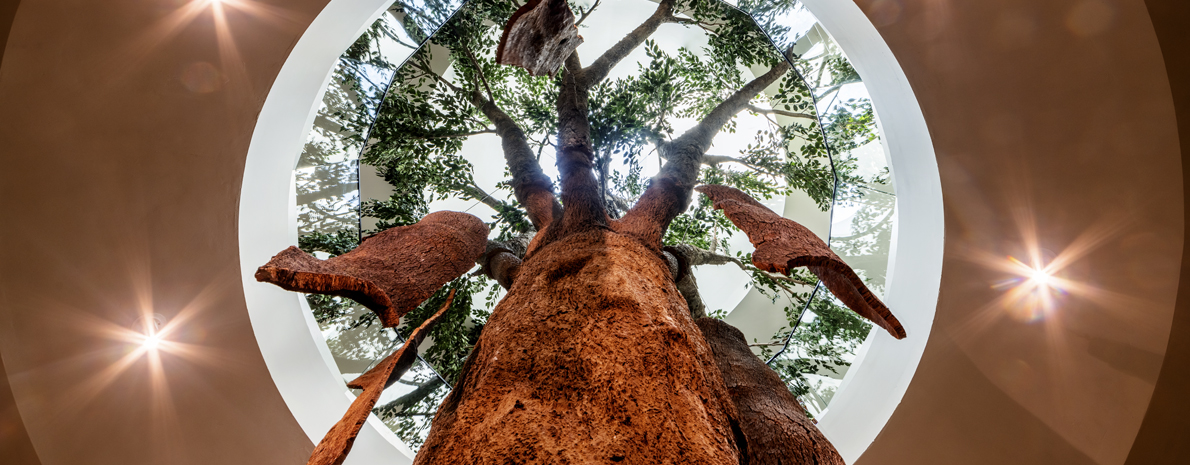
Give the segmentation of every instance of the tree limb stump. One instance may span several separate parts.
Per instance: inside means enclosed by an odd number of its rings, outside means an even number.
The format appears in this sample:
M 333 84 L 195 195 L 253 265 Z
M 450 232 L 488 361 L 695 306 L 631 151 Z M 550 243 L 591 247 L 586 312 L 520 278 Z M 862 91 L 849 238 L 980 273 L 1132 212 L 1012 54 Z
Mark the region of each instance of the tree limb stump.
M 831 250 L 829 246 L 808 229 L 793 221 L 778 215 L 738 189 L 716 185 L 703 185 L 695 189 L 711 198 L 714 208 L 721 209 L 735 225 L 745 232 L 756 249 L 753 255 L 753 264 L 764 271 L 783 274 L 798 266 L 805 266 L 821 280 L 824 285 L 850 309 L 885 329 L 897 339 L 907 337 L 904 328 L 887 307 L 873 295 L 856 273 Z
M 506 25 L 496 53 L 496 63 L 523 67 L 532 75 L 537 76 L 548 75 L 552 77 L 562 65 L 566 59 L 583 41 L 575 24 L 575 17 L 566 0 L 532 0 L 516 11 Z
M 347 387 L 364 390 L 361 394 L 355 399 L 341 420 L 334 425 L 323 438 L 312 453 L 307 465 L 341 465 L 347 457 L 360 430 L 383 391 L 403 375 L 412 365 L 416 359 L 418 347 L 427 335 L 449 309 L 456 291 L 452 289 L 446 301 L 434 315 L 417 328 L 400 348 L 366 373 L 348 383 Z
M 445 284 L 469 270 L 484 251 L 489 229 L 479 218 L 466 213 L 443 211 L 429 214 L 416 224 L 389 229 L 367 238 L 351 252 L 324 260 L 320 260 L 292 246 L 273 257 L 268 263 L 257 270 L 255 276 L 258 281 L 273 283 L 287 290 L 347 297 L 376 312 L 385 327 L 397 327 L 402 316 L 417 306 Z

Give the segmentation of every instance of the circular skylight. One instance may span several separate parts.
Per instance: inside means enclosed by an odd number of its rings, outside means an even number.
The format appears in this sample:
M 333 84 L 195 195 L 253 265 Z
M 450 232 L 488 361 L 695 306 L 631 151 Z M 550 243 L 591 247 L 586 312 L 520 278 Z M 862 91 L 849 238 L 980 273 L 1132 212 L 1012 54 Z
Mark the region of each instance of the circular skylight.
M 896 313 L 910 336 L 900 341 L 873 330 L 855 352 L 854 366 L 831 365 L 829 372 L 802 370 L 807 336 L 827 293 L 819 292 L 797 306 L 771 300 L 754 288 L 747 289 L 742 300 L 724 293 L 704 296 L 711 312 L 722 309 L 726 319 L 772 352 L 784 348 L 770 363 L 780 372 L 789 366 L 810 390 L 800 398 L 819 420 L 818 426 L 848 462 L 856 459 L 875 438 L 903 396 L 929 337 L 941 270 L 942 206 L 938 172 L 929 135 L 911 87 L 881 36 L 854 3 L 825 0 L 744 1 L 738 7 L 756 19 L 778 49 L 794 48 L 794 67 L 815 101 L 794 113 L 812 111 L 821 126 L 867 127 L 872 137 L 821 138 L 836 182 L 827 184 L 828 210 L 820 210 L 810 195 L 775 196 L 769 203 L 824 237 Z M 359 162 L 361 151 L 381 140 L 371 130 L 398 67 L 459 9 L 457 0 L 396 4 L 389 0 L 331 0 L 295 45 L 273 85 L 258 118 L 246 161 L 239 208 L 240 261 L 248 310 L 262 354 L 280 394 L 308 437 L 317 443 L 356 397 L 345 388 L 344 375 L 360 371 L 401 342 L 395 333 L 353 325 L 361 315 L 343 313 L 319 324 L 305 297 L 254 281 L 255 269 L 279 251 L 318 231 L 325 242 L 351 246 L 370 219 L 360 214 L 360 203 L 389 196 L 384 183 L 372 183 L 375 167 Z M 414 451 L 376 416 L 371 416 L 352 448 L 352 463 L 409 463 Z M 695 270 L 699 277 L 718 271 L 722 276 L 699 279 L 743 291 L 730 282 L 733 264 Z M 438 375 L 434 360 L 413 370 L 426 381 Z M 381 402 L 412 393 L 414 386 L 398 383 Z M 862 182 L 838 178 L 838 166 L 851 166 Z M 764 341 L 783 329 L 788 335 L 791 320 L 798 322 L 792 337 Z M 726 237 L 731 252 L 749 252 L 751 247 Z M 580 32 L 592 41 L 597 12 Z M 850 359 L 854 344 L 829 344 Z M 787 110 L 758 98 L 758 109 Z M 485 312 L 482 295 L 467 310 Z M 885 117 L 879 133 L 875 127 L 875 110 Z M 799 389 L 798 379 L 787 378 L 792 389 Z M 855 58 L 854 69 L 840 48 Z
M 886 156 L 870 100 L 857 72 L 821 25 L 798 3 L 732 6 L 708 1 L 703 12 L 680 12 L 687 23 L 663 24 L 648 43 L 630 53 L 592 94 L 597 156 L 612 216 L 620 215 L 664 161 L 656 146 L 696 125 L 707 109 L 768 69 L 763 60 L 737 53 L 788 53 L 796 71 L 758 95 L 713 141 L 702 178 L 745 188 L 771 208 L 829 238 L 832 246 L 880 294 L 884 288 L 896 203 Z M 451 98 L 457 88 L 477 84 L 474 69 L 484 69 L 483 87 L 523 125 L 547 175 L 557 180 L 550 115 L 536 110 L 550 107 L 550 80 L 492 62 L 501 27 L 492 20 L 467 29 L 483 35 L 466 61 L 459 61 L 457 30 L 480 13 L 472 5 L 395 3 L 340 57 L 295 173 L 300 245 L 322 258 L 350 250 L 362 235 L 415 221 L 428 211 L 463 210 L 492 222 L 494 240 L 527 234 L 507 182 L 499 136 L 465 102 Z M 698 200 L 672 227 L 667 244 L 689 243 L 719 258 L 694 270 L 707 313 L 741 328 L 754 343 L 754 350 L 781 374 L 812 415 L 824 413 L 872 325 L 850 313 L 808 275 L 782 281 L 751 267 L 745 254 L 752 250 L 745 236 Z M 424 344 L 418 365 L 383 395 L 374 412 L 404 441 L 415 449 L 423 439 L 433 414 L 502 290 L 491 280 L 467 276 L 453 285 L 465 293 L 460 305 L 469 306 L 451 330 Z M 351 380 L 401 344 L 408 328 L 382 329 L 370 313 L 346 299 L 311 295 L 308 302 L 344 380 Z M 656 4 L 645 0 L 602 0 L 572 5 L 582 15 L 580 56 L 592 61 L 655 12 Z M 745 36 L 734 30 L 730 41 L 719 35 L 741 12 L 750 14 L 761 26 Z M 602 128 L 598 121 L 618 119 Z

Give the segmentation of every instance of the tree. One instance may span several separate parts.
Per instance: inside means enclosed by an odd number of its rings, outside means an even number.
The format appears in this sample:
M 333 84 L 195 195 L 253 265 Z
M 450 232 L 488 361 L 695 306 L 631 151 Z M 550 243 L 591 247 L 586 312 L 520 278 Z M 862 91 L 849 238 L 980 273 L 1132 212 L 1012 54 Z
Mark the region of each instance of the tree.
M 714 2 L 661 2 L 647 21 L 586 67 L 576 54 L 565 55 L 565 67 L 552 77 L 539 77 L 496 63 L 494 51 L 502 25 L 518 5 L 491 0 L 474 0 L 459 12 L 400 70 L 370 137 L 377 140 L 364 155 L 395 187 L 391 199 L 364 205 L 367 213 L 380 219 L 380 229 L 416 223 L 428 210 L 427 192 L 434 196 L 463 195 L 493 207 L 498 238 L 480 260 L 488 276 L 511 289 L 487 321 L 469 314 L 469 302 L 454 314 L 456 323 L 478 318 L 432 337 L 466 336 L 436 347 L 471 349 L 469 362 L 422 386 L 458 380 L 441 408 L 420 461 L 452 461 L 468 448 L 481 447 L 495 458 L 520 454 L 572 454 L 581 459 L 595 443 L 575 444 L 576 437 L 620 429 L 637 442 L 656 432 L 653 445 L 625 442 L 607 458 L 641 462 L 689 453 L 691 461 L 722 461 L 741 454 L 745 446 L 735 406 L 706 343 L 690 317 L 704 316 L 689 266 L 732 263 L 752 273 L 758 285 L 796 297 L 806 294 L 797 287 L 818 281 L 809 272 L 787 276 L 757 266 L 757 258 L 719 253 L 734 227 L 706 195 L 688 211 L 692 188 L 700 182 L 730 185 L 760 198 L 804 189 L 823 207 L 830 202 L 834 183 L 826 140 L 833 134 L 856 139 L 845 124 L 824 134 L 813 118 L 811 97 L 780 50 L 775 50 L 747 15 Z M 463 137 L 490 132 L 501 136 L 514 201 L 504 201 L 480 188 L 470 176 L 469 163 L 456 154 Z M 774 124 L 741 156 L 707 155 L 712 139 L 742 111 L 806 121 L 787 125 Z M 647 39 L 664 22 L 700 28 L 710 33 L 708 53 L 667 53 Z M 598 427 L 583 421 L 564 423 L 568 431 L 541 432 L 522 438 L 509 427 L 530 431 L 556 417 L 560 407 L 588 407 Z M 634 49 L 644 46 L 651 61 L 633 77 L 608 80 L 611 69 Z M 556 199 L 552 180 L 543 174 L 537 159 L 548 144 L 556 149 L 562 194 Z M 326 234 L 306 237 L 302 248 L 341 255 L 351 244 Z M 640 157 L 651 146 L 667 163 L 649 184 L 640 177 Z M 444 289 L 407 317 L 407 328 L 418 327 L 444 299 Z M 477 290 L 475 278 L 464 276 L 447 287 L 457 293 L 449 308 Z M 696 126 L 676 136 L 668 116 L 699 117 Z M 491 430 L 488 414 L 504 410 L 513 422 Z M 410 397 L 380 408 L 405 412 L 418 401 Z M 631 417 L 623 413 L 662 406 L 665 412 Z M 638 375 L 660 366 L 670 368 L 649 381 Z M 591 284 L 608 281 L 639 286 L 634 290 Z M 649 389 L 650 382 L 678 388 L 673 393 Z M 438 66 L 444 53 L 451 68 L 451 78 Z M 562 434 L 571 445 L 548 445 Z M 610 167 L 617 162 L 628 168 L 619 174 Z M 598 4 L 580 11 L 582 22 Z M 748 80 L 742 69 L 760 70 Z M 623 405 L 626 392 L 634 405 Z M 776 92 L 761 94 L 776 83 Z

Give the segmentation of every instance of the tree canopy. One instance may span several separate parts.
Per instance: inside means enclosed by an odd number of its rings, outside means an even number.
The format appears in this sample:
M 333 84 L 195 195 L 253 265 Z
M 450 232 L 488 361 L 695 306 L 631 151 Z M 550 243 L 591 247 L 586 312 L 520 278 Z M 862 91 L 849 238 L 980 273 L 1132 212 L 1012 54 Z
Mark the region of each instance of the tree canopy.
M 466 199 L 491 208 L 492 243 L 520 252 L 538 230 L 517 189 L 555 189 L 559 178 L 523 171 L 509 151 L 538 162 L 558 150 L 559 96 L 565 80 L 577 78 L 570 67 L 550 76 L 532 76 L 523 69 L 496 64 L 495 53 L 505 20 L 521 5 L 502 0 L 469 0 L 460 9 L 443 2 L 395 3 L 389 20 L 378 21 L 347 51 L 328 95 L 335 110 L 321 114 L 315 130 L 324 132 L 323 141 L 308 145 L 304 159 L 313 169 L 298 173 L 299 199 L 307 189 L 300 248 L 333 257 L 354 249 L 360 239 L 386 229 L 416 223 L 443 199 Z M 734 153 L 705 152 L 695 170 L 697 182 L 732 186 L 762 200 L 803 194 L 824 212 L 836 202 L 890 202 L 891 197 L 868 193 L 889 183 L 887 173 L 863 174 L 853 159 L 836 156 L 877 141 L 872 104 L 864 99 L 842 102 L 820 116 L 818 101 L 836 97 L 843 86 L 859 81 L 857 73 L 830 42 L 811 51 L 816 57 L 798 55 L 800 39 L 776 20 L 798 6 L 796 2 L 741 2 L 738 9 L 717 0 L 667 0 L 639 27 L 602 55 L 583 57 L 589 104 L 583 116 L 590 122 L 590 143 L 603 206 L 612 218 L 622 217 L 643 195 L 659 164 L 675 160 L 696 135 L 710 145 L 718 133 L 751 133 L 753 141 Z M 810 375 L 839 372 L 872 326 L 831 298 L 816 298 L 817 278 L 804 271 L 786 277 L 757 269 L 746 251 L 733 249 L 730 238 L 740 231 L 705 197 L 699 196 L 668 224 L 663 240 L 693 266 L 734 266 L 749 274 L 749 285 L 783 306 L 787 324 L 766 340 L 757 340 L 755 351 L 777 371 L 796 396 L 811 395 Z M 369 332 L 377 317 L 344 298 L 312 294 L 307 300 L 320 324 L 358 332 L 367 343 L 348 348 L 357 358 L 375 360 L 438 310 L 453 290 L 451 308 L 420 351 L 425 368 L 404 380 L 412 389 L 373 410 L 414 448 L 423 441 L 431 417 L 459 373 L 503 290 L 494 280 L 473 272 L 450 283 L 404 318 L 395 333 Z M 350 160 L 332 163 L 326 154 L 361 149 L 360 163 L 372 167 L 391 189 L 387 198 L 362 199 L 357 213 L 369 221 L 351 225 L 351 193 L 327 196 L 335 179 L 352 181 Z M 495 186 L 480 185 L 473 162 L 461 153 L 469 137 L 500 134 L 509 166 Z M 672 25 L 704 35 L 702 47 L 669 46 L 649 36 L 663 25 Z M 594 35 L 601 15 L 615 15 L 607 4 L 571 2 L 583 34 Z M 847 244 L 857 248 L 881 248 L 891 221 L 867 221 L 876 231 L 850 231 L 865 240 Z M 417 49 L 398 67 L 376 50 L 384 39 Z M 693 312 L 705 312 L 692 277 L 681 289 Z M 737 111 L 720 115 L 723 101 L 744 98 Z M 794 357 L 773 358 L 787 344 L 798 348 Z M 793 68 L 760 85 L 755 83 L 782 66 Z M 621 61 L 636 47 L 645 52 L 639 61 Z M 697 134 L 701 123 L 717 118 L 718 126 Z M 879 215 L 892 209 L 860 209 L 859 215 Z M 524 142 L 510 149 L 509 138 Z

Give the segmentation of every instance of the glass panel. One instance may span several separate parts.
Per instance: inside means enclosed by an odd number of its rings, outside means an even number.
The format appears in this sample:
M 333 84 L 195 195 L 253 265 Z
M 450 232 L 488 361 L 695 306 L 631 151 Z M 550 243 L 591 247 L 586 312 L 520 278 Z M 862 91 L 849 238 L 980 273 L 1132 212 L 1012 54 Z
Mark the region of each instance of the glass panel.
M 802 309 L 801 317 L 792 331 L 784 330 L 790 336 L 786 348 L 771 358 L 769 364 L 787 384 L 812 417 L 820 417 L 825 411 L 855 358 L 855 352 L 874 326 L 848 309 L 824 288 L 820 286 L 814 293 L 813 298 Z
M 869 188 L 864 185 L 840 184 L 836 194 L 836 201 L 832 214 L 832 227 L 830 243 L 832 250 L 854 269 L 877 296 L 883 298 L 892 234 L 895 224 L 896 196 Z
M 883 296 L 896 204 L 886 148 L 881 139 L 870 97 L 859 74 L 815 17 L 798 1 L 742 0 L 738 7 L 750 14 L 780 48 L 792 48 L 795 68 L 812 91 L 821 132 L 828 150 L 835 179 L 829 240 L 832 249 L 860 275 L 876 295 Z M 798 321 L 785 349 L 770 362 L 812 414 L 818 415 L 825 411 L 859 345 L 870 330 L 871 325 L 854 317 L 827 291 L 819 288 L 799 321 L 794 315 L 789 321 Z M 825 334 L 821 330 L 827 326 L 815 322 L 828 317 L 834 319 L 839 334 Z
M 757 22 L 781 49 L 792 47 L 795 67 L 806 83 L 813 91 L 818 116 L 836 165 L 836 173 L 846 182 L 870 184 L 872 188 L 893 194 L 886 152 L 880 141 L 876 120 L 870 97 L 860 76 L 846 56 L 813 15 L 798 1 L 745 0 L 738 7 L 751 14 Z
M 396 382 L 382 393 L 372 412 L 382 421 L 403 441 L 415 452 L 426 439 L 432 419 L 442 401 L 451 389 L 429 365 L 419 358 L 410 369 Z

